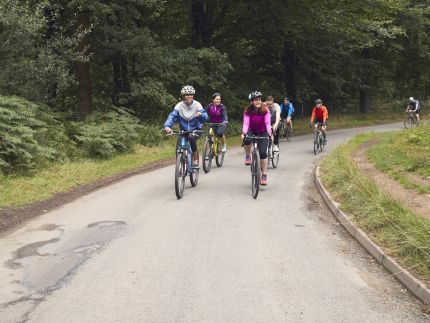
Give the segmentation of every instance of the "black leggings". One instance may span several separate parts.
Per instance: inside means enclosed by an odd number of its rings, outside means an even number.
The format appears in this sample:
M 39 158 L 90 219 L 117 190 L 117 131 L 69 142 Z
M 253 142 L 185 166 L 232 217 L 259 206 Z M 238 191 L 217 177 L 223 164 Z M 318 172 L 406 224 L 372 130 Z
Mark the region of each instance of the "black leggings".
M 218 138 L 222 138 L 224 134 L 226 126 L 227 125 L 223 124 L 221 125 L 213 125 L 213 130 L 215 134 Z
M 259 151 L 260 159 L 264 160 L 265 159 L 269 156 L 267 155 L 268 145 L 268 140 L 266 139 L 258 139 L 258 147 Z M 248 133 L 248 135 L 252 135 L 264 137 L 268 137 L 268 133 L 266 132 L 262 133 Z M 245 136 L 244 144 L 247 145 L 252 144 L 252 139 L 246 138 Z
M 191 133 L 184 136 L 184 137 L 188 139 L 188 141 L 190 144 L 191 149 L 193 153 L 197 151 L 197 143 L 196 143 L 200 136 L 198 135 L 192 135 Z M 180 136 L 178 136 L 176 146 L 176 151 L 181 144 L 182 137 Z
M 278 126 L 276 130 L 276 131 L 273 132 L 274 136 L 274 142 L 273 140 L 274 145 L 279 145 L 280 128 L 280 124 L 278 124 Z

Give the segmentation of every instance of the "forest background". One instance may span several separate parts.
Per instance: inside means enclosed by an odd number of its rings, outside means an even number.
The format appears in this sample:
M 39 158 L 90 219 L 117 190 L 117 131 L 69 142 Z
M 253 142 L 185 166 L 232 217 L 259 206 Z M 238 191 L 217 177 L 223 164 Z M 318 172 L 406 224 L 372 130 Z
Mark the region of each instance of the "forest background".
M 296 107 L 297 115 L 308 116 L 315 98 L 320 97 L 333 115 L 353 113 L 370 114 L 388 105 L 401 114 L 410 95 L 425 102 L 430 86 L 430 8 L 428 1 L 402 0 L 345 1 L 341 0 L 272 0 L 268 1 L 192 0 L 176 1 L 148 0 L 112 1 L 106 0 L 36 1 L 0 0 L 0 172 L 2 176 L 35 170 L 53 161 L 68 161 L 80 158 L 108 158 L 119 152 L 132 152 L 137 142 L 150 146 L 159 144 L 163 137 L 159 131 L 164 120 L 178 99 L 181 86 L 191 83 L 197 90 L 196 99 L 205 105 L 209 103 L 213 92 L 221 92 L 231 119 L 239 121 L 249 92 L 257 89 L 280 100 L 283 95 L 288 95 Z

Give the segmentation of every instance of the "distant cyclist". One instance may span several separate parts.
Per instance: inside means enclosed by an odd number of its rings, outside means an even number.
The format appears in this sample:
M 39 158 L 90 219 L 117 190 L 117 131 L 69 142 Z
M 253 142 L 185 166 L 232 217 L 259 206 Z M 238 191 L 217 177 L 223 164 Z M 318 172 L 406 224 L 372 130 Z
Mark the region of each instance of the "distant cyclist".
M 281 117 L 284 121 L 285 120 L 287 126 L 289 123 L 291 130 L 293 126 L 292 123 L 292 118 L 294 114 L 294 107 L 292 103 L 290 101 L 288 97 L 284 97 L 283 100 L 283 101 L 280 106 L 281 108 Z
M 310 127 L 314 126 L 315 129 L 317 129 L 319 123 L 323 124 L 321 128 L 323 133 L 323 145 L 327 144 L 326 132 L 328 115 L 328 111 L 326 107 L 322 105 L 322 100 L 318 98 L 315 102 L 315 105 L 312 111 L 312 113 L 310 121 Z M 315 125 L 314 123 L 315 120 Z
M 251 139 L 247 139 L 245 135 L 253 135 L 263 137 L 272 136 L 270 117 L 270 113 L 266 105 L 263 104 L 262 99 L 262 93 L 258 91 L 253 91 L 249 96 L 250 105 L 245 108 L 243 119 L 243 132 L 240 138 L 244 139 L 246 157 L 245 155 L 245 165 L 251 165 Z M 262 172 L 261 185 L 267 185 L 268 154 L 267 156 L 268 146 L 268 140 L 258 139 L 258 145 Z
M 173 124 L 177 121 L 179 121 L 180 130 L 186 131 L 201 130 L 203 123 L 207 121 L 208 116 L 200 103 L 194 99 L 195 90 L 192 86 L 188 85 L 182 88 L 181 93 L 182 101 L 176 104 L 173 110 L 169 115 L 164 124 L 164 130 L 171 133 Z M 189 134 L 187 138 L 190 144 L 192 152 L 193 168 L 199 168 L 199 156 L 196 142 L 198 137 Z M 180 136 L 178 138 L 177 146 L 180 142 Z
M 212 123 L 218 123 L 223 125 L 214 125 L 213 128 L 215 134 L 221 139 L 222 145 L 222 152 L 226 152 L 226 144 L 224 132 L 225 132 L 226 124 L 228 123 L 227 110 L 224 104 L 221 103 L 221 93 L 214 93 L 212 97 L 212 103 L 208 105 L 205 109 L 209 117 L 209 121 Z
M 281 119 L 280 114 L 281 116 L 281 108 L 278 104 L 274 102 L 274 97 L 270 95 L 266 98 L 266 104 L 270 112 L 271 118 L 271 123 L 273 130 L 274 140 L 273 142 L 274 146 L 274 150 L 275 152 L 279 152 L 279 139 L 280 131 L 279 124 Z
M 420 121 L 420 115 L 419 117 L 421 107 L 420 106 L 420 102 L 412 97 L 411 98 L 410 96 L 408 105 L 406 109 L 406 112 L 415 112 L 415 114 L 417 119 L 418 125 Z

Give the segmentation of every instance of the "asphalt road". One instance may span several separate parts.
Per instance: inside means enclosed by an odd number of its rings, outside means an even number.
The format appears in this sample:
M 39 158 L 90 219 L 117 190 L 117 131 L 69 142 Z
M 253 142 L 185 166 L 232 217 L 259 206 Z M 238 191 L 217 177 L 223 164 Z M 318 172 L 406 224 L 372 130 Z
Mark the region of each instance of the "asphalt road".
M 252 200 L 249 168 L 243 166 L 243 148 L 229 149 L 223 168 L 213 168 L 209 174 L 201 173 L 198 187 L 191 188 L 188 181 L 183 199 L 177 200 L 174 191 L 174 166 L 136 176 L 99 190 L 31 221 L 0 239 L 0 322 L 320 322 L 428 322 L 429 318 L 422 313 L 420 304 L 364 251 L 335 221 L 313 186 L 312 174 L 315 163 L 320 157 L 313 156 L 311 135 L 292 138 L 291 142 L 282 142 L 279 168 L 269 170 L 269 185 L 261 190 L 257 200 Z M 328 150 L 356 133 L 373 129 L 380 131 L 399 129 L 399 125 L 329 132 Z

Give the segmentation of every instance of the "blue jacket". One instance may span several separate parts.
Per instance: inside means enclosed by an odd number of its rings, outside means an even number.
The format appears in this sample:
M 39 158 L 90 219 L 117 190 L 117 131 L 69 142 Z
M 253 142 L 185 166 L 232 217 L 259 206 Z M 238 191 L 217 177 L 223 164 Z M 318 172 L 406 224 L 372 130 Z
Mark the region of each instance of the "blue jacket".
M 181 117 L 178 110 L 175 108 L 169 115 L 164 124 L 164 127 L 167 127 L 172 128 L 174 123 L 179 120 L 179 125 L 181 130 L 188 131 L 198 130 L 202 128 L 204 121 L 205 123 L 208 119 L 208 115 L 207 113 L 200 104 L 200 106 L 198 110 L 196 110 L 202 114 L 198 117 L 196 117 L 188 121 Z M 197 100 L 196 103 L 198 103 Z
M 280 106 L 281 108 L 281 114 L 285 115 L 287 112 L 285 111 L 288 111 L 287 117 L 291 117 L 294 112 L 295 111 L 292 103 L 290 102 L 289 101 L 287 105 L 286 106 L 283 102 Z

